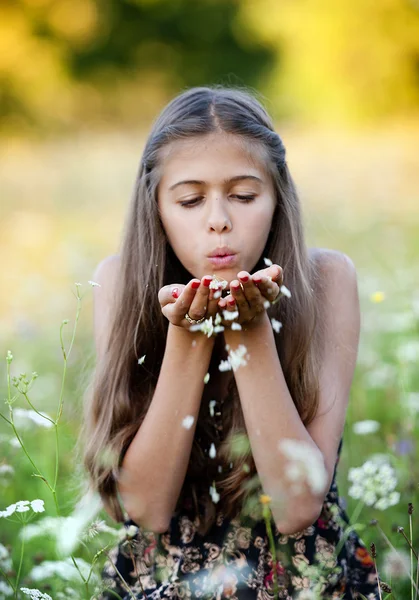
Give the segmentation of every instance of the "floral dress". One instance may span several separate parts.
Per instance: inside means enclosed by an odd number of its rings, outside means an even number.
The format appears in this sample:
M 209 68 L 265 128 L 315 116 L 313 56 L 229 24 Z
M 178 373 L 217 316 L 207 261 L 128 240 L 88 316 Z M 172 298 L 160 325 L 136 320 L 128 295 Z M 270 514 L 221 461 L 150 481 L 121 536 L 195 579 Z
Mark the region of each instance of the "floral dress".
M 380 600 L 373 560 L 357 533 L 353 531 L 343 537 L 343 530 L 350 521 L 340 501 L 335 477 L 342 445 L 341 440 L 331 486 L 325 498 L 322 511 L 317 521 L 304 530 L 290 535 L 280 534 L 272 520 L 272 531 L 277 552 L 276 579 L 268 534 L 264 520 L 246 523 L 240 516 L 228 520 L 219 510 L 214 524 L 204 538 L 197 531 L 195 522 L 186 514 L 174 514 L 167 532 L 160 534 L 140 530 L 131 541 L 123 542 L 111 551 L 103 569 L 102 582 L 109 590 L 102 593 L 98 600 L 116 598 L 115 591 L 122 599 L 199 598 L 213 600 L 271 600 L 278 598 L 289 600 L 323 599 L 346 600 L 361 598 L 360 593 L 369 600 Z M 127 591 L 116 572 L 114 564 L 132 591 Z M 125 526 L 134 525 L 133 521 L 127 520 Z M 339 543 L 339 553 L 335 554 Z

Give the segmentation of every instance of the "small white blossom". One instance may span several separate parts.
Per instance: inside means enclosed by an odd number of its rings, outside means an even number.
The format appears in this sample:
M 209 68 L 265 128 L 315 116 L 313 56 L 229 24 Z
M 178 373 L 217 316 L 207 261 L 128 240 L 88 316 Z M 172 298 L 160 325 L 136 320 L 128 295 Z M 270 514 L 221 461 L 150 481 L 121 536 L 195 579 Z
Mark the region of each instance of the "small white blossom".
M 88 282 L 92 287 L 96 286 L 101 287 L 101 285 L 91 280 L 88 281 Z
M 36 499 L 32 501 L 31 502 L 31 506 L 32 510 L 36 513 L 40 513 L 45 511 L 44 505 L 44 501 L 41 499 Z
M 228 358 L 221 361 L 218 367 L 220 371 L 227 371 L 233 369 L 235 372 L 239 367 L 247 365 L 247 361 L 245 357 L 249 358 L 246 346 L 241 343 L 236 350 L 231 350 L 227 344 L 226 348 L 228 351 Z
M 281 293 L 289 298 L 291 297 L 291 293 L 290 291 L 285 285 L 281 285 L 280 290 L 280 292 L 283 292 Z
M 210 495 L 212 500 L 215 504 L 219 502 L 220 498 L 220 496 L 216 490 L 215 483 L 214 486 L 210 486 Z
M 372 420 L 366 420 L 362 421 L 358 421 L 353 424 L 353 431 L 358 435 L 365 435 L 371 433 L 375 433 L 380 427 L 380 423 L 376 421 Z
M 6 361 L 10 364 L 12 362 L 13 358 L 13 356 L 10 350 L 8 350 L 7 353 L 6 357 Z
M 1 466 L 0 464 L 0 475 L 13 474 L 14 472 L 14 468 L 10 465 L 6 464 L 2 464 Z
M 395 491 L 397 480 L 395 472 L 392 466 L 380 454 L 378 456 L 367 461 L 360 467 L 350 468 L 348 474 L 348 479 L 352 484 L 348 492 L 350 496 L 356 499 L 363 499 L 366 504 L 380 510 L 383 510 L 398 503 L 400 499 L 400 493 Z
M 265 265 L 270 266 L 273 264 L 271 260 L 268 258 L 264 258 Z
M 139 527 L 134 525 L 130 525 L 126 530 L 126 536 L 130 538 L 132 538 L 136 536 L 139 530 Z
M 219 299 L 221 297 L 222 293 L 221 291 L 216 291 L 213 296 L 214 299 Z
M 20 589 L 24 594 L 28 595 L 31 599 L 35 600 L 39 599 L 40 600 L 52 600 L 51 596 L 46 593 L 44 593 L 40 592 L 40 590 L 33 588 L 29 588 L 21 587 Z
M 280 333 L 279 332 L 282 326 L 282 323 L 276 319 L 275 318 L 271 318 L 271 321 L 272 327 L 276 333 Z
M 12 569 L 12 561 L 8 550 L 4 545 L 0 543 L 0 567 L 6 572 Z
M 20 501 L 16 502 L 15 507 L 15 511 L 20 513 L 22 512 L 26 512 L 30 510 L 30 502 L 26 500 L 22 501 Z
M 108 526 L 104 520 L 94 520 L 90 525 L 86 531 L 83 535 L 83 539 L 91 539 L 100 533 L 103 532 L 115 534 L 118 534 L 118 530 L 115 529 Z
M 271 306 L 271 302 L 270 304 L 269 300 L 264 300 L 263 305 L 263 306 L 265 309 L 266 310 Z
M 143 364 L 145 359 L 146 355 L 144 355 L 138 359 L 138 363 L 139 365 Z
M 216 326 L 213 331 L 215 332 L 213 333 L 219 333 L 225 330 L 225 327 L 223 326 Z
M 227 321 L 236 319 L 239 315 L 239 313 L 236 309 L 236 311 L 233 311 L 223 310 L 223 314 L 224 320 L 226 320 Z
M 209 403 L 209 409 L 211 417 L 214 417 L 214 408 L 216 404 L 216 400 L 210 400 Z
M 309 485 L 314 493 L 323 493 L 326 485 L 328 476 L 323 457 L 320 451 L 315 451 L 312 445 L 304 441 L 287 438 L 278 441 L 278 449 L 289 459 L 285 469 L 287 477 L 294 482 L 294 491 L 298 493 L 302 489 L 300 485 L 301 481 L 306 481 Z
M 182 422 L 182 426 L 186 429 L 190 429 L 192 426 L 194 422 L 194 416 L 190 415 L 189 415 L 185 417 Z
M 209 339 L 213 333 L 214 330 L 213 319 L 211 315 L 208 319 L 206 319 L 201 323 L 190 326 L 189 329 L 191 331 L 200 331 L 205 334 Z
M 383 558 L 383 569 L 386 579 L 390 580 L 408 578 L 410 571 L 410 555 L 405 551 L 401 549 L 396 550 L 392 549 L 387 551 Z
M 233 322 L 231 325 L 231 330 L 242 330 L 242 326 L 238 323 L 237 322 Z
M 207 384 L 210 378 L 210 376 L 209 372 L 207 372 L 204 378 L 204 383 Z
M 220 314 L 219 313 L 218 311 L 217 314 L 216 314 L 214 322 L 215 326 L 217 326 L 221 324 L 222 323 L 222 319 Z
M 80 571 L 86 579 L 89 576 L 91 567 L 87 562 L 80 558 L 74 558 L 77 564 L 79 571 L 75 567 L 71 558 L 69 557 L 64 560 L 58 561 L 45 561 L 34 567 L 32 569 L 28 575 L 29 578 L 35 581 L 50 580 L 57 576 L 60 580 L 70 581 L 80 581 Z M 93 571 L 90 576 L 90 579 L 97 582 L 97 576 Z
M 209 453 L 210 458 L 214 459 L 216 456 L 216 449 L 214 443 L 212 443 L 210 448 Z
M 226 360 L 221 360 L 221 361 L 218 368 L 219 368 L 219 371 L 224 372 L 231 370 L 232 368 L 230 361 L 228 359 Z
M 13 596 L 14 593 L 13 588 L 10 587 L 6 582 L 0 581 L 0 598 L 4 597 Z

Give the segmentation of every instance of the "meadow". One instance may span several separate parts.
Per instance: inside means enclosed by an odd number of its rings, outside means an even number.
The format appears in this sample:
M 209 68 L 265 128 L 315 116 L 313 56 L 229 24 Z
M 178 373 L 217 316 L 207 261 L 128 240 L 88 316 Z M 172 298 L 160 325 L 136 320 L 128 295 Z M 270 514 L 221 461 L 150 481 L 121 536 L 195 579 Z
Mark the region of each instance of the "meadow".
M 0 444 L 0 512 L 19 501 L 44 500 L 35 504 L 19 503 L 11 514 L 0 517 L 0 598 L 31 596 L 19 588 L 37 589 L 53 598 L 92 598 L 105 554 L 103 547 L 111 548 L 124 532 L 103 511 L 96 514 L 90 505 L 92 517 L 79 532 L 81 544 L 71 540 L 71 529 L 78 521 L 54 520 L 45 524 L 44 533 L 23 539 L 19 533 L 23 523 L 35 524 L 49 517 L 72 515 L 82 478 L 75 452 L 84 391 L 95 360 L 92 326 L 92 279 L 95 266 L 103 257 L 116 252 L 143 144 L 143 133 L 96 134 L 32 144 L 9 140 L 0 168 L 0 187 L 2 191 L 2 218 L 0 224 L 1 289 L 0 304 L 1 357 L 0 378 L 1 397 Z M 409 551 L 408 539 L 418 553 L 419 467 L 419 287 L 419 159 L 414 147 L 419 127 L 397 127 L 371 131 L 305 131 L 279 127 L 289 154 L 289 164 L 299 189 L 305 218 L 308 245 L 337 249 L 350 255 L 357 269 L 362 321 L 358 360 L 351 392 L 338 475 L 339 491 L 349 515 L 357 511 L 357 528 L 367 548 L 375 543 L 377 568 L 382 580 L 392 588 L 381 597 L 402 600 L 418 598 L 408 574 L 416 575 L 417 558 Z M 381 454 L 397 475 L 395 489 L 400 495 L 398 502 L 382 509 L 360 503 L 351 493 L 350 470 Z M 10 398 L 15 394 L 16 428 L 25 450 L 8 423 Z M 63 546 L 57 549 L 53 530 L 62 525 Z M 90 526 L 95 519 L 118 531 L 113 533 L 103 525 Z M 48 414 L 52 421 L 43 418 L 36 411 Z M 29 415 L 18 409 L 34 410 Z

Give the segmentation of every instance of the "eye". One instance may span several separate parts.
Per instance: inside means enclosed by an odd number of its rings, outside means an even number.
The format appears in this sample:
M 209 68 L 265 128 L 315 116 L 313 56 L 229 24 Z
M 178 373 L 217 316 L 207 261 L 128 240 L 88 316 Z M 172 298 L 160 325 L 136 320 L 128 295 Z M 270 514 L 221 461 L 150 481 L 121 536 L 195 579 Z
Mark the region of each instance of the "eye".
M 233 195 L 232 197 L 238 198 L 239 199 L 244 203 L 248 203 L 252 201 L 257 196 L 253 195 Z M 196 205 L 196 203 L 203 197 L 198 197 L 188 201 L 184 202 L 180 202 L 180 205 L 186 207 L 192 207 Z

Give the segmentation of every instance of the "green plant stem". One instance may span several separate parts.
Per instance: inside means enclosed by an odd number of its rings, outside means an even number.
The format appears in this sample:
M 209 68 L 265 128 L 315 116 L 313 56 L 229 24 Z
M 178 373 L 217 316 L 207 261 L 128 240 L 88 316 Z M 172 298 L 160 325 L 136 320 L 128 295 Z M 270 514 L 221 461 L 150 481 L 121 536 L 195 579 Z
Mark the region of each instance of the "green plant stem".
M 106 551 L 105 553 L 111 563 L 117 574 L 120 578 L 124 587 L 125 587 L 128 592 L 130 596 L 133 600 L 137 600 L 136 599 L 129 586 L 122 575 L 119 571 L 116 566 L 111 559 L 108 553 Z
M 5 572 L 0 565 L 0 572 L 4 578 L 7 583 L 13 588 L 13 592 L 15 592 L 15 588 L 12 582 L 8 577 Z
M 410 551 L 411 571 L 411 577 L 413 581 L 413 553 L 412 549 L 413 545 L 412 522 L 412 516 L 413 515 L 409 514 L 410 535 L 411 547 Z M 414 589 L 412 585 L 411 588 L 411 599 L 414 600 Z
M 271 524 L 270 519 L 271 512 L 269 508 L 266 511 L 264 504 L 264 510 L 263 512 L 270 544 L 270 548 L 272 556 L 273 569 L 274 587 L 274 597 L 279 598 L 278 579 L 277 570 L 277 566 L 276 549 L 272 532 Z
M 399 554 L 386 535 L 378 523 L 376 525 L 380 533 L 385 540 L 389 547 L 397 554 Z M 406 574 L 409 578 L 412 584 L 416 590 L 416 595 L 418 592 L 418 587 L 417 582 L 415 585 L 415 583 L 411 577 L 410 572 L 406 569 Z M 400 564 L 403 564 L 402 560 Z
M 364 504 L 364 501 L 361 499 L 358 503 L 352 515 L 349 520 L 349 525 L 345 529 L 342 536 L 339 541 L 336 547 L 335 553 L 337 557 L 338 556 L 344 544 L 345 543 L 350 532 L 353 531 L 355 525 Z M 355 522 L 352 526 L 352 524 L 355 520 Z
M 17 600 L 18 596 L 18 590 L 20 575 L 23 561 L 24 549 L 24 536 L 22 539 L 20 558 L 20 559 L 17 576 L 16 577 L 16 586 L 14 591 L 15 593 L 15 597 Z

